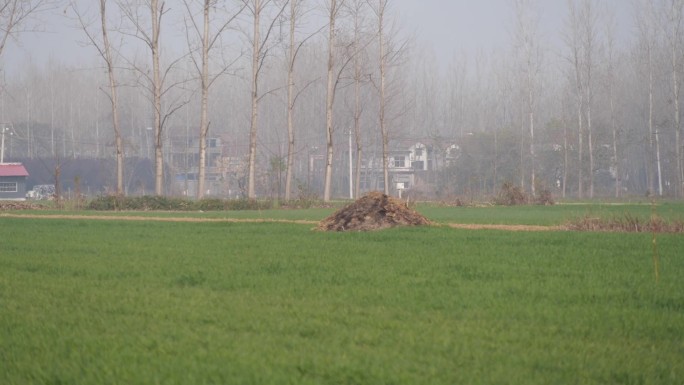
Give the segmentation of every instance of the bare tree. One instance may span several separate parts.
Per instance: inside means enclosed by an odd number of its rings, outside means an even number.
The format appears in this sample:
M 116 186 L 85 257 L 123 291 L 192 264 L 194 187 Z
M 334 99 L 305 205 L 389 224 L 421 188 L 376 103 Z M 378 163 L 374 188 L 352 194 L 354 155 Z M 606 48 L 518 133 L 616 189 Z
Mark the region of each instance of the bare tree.
M 208 119 L 209 91 L 214 82 L 230 68 L 234 61 L 222 66 L 216 73 L 212 73 L 210 68 L 211 52 L 217 46 L 223 33 L 228 30 L 231 24 L 245 8 L 245 4 L 235 10 L 226 9 L 225 19 L 221 21 L 217 27 L 212 30 L 211 12 L 217 10 L 221 5 L 225 5 L 225 1 L 213 0 L 201 0 L 202 10 L 202 21 L 196 20 L 199 18 L 192 9 L 192 0 L 183 0 L 186 11 L 186 34 L 190 50 L 190 57 L 199 76 L 201 89 L 200 106 L 198 183 L 196 195 L 197 199 L 203 199 L 205 192 L 206 170 L 206 157 L 207 139 L 210 123 Z M 193 46 L 191 35 L 199 42 Z
M 570 52 L 568 59 L 572 67 L 572 75 L 577 101 L 578 153 L 578 198 L 582 199 L 584 190 L 583 185 L 583 139 L 584 133 L 583 129 L 584 117 L 584 86 L 581 67 L 581 52 L 579 24 L 579 16 L 575 5 L 574 0 L 568 0 L 569 14 L 566 24 L 566 28 L 565 41 Z
M 380 104 L 379 117 L 382 140 L 383 164 L 384 193 L 389 195 L 388 153 L 389 151 L 389 135 L 386 123 L 386 78 L 387 62 L 385 34 L 384 26 L 385 20 L 385 12 L 387 8 L 388 0 L 378 0 L 377 10 L 375 9 L 378 20 L 379 55 L 380 85 Z
M 610 122 L 612 137 L 612 160 L 611 165 L 615 174 L 614 193 L 616 198 L 620 198 L 621 186 L 621 166 L 618 141 L 619 137 L 616 112 L 615 79 L 615 32 L 616 26 L 613 12 L 610 13 L 604 27 L 605 27 L 607 63 L 607 80 L 608 94 L 610 109 Z
M 247 3 L 253 17 L 252 56 L 252 73 L 251 82 L 252 86 L 251 97 L 251 118 L 249 148 L 248 195 L 249 199 L 256 199 L 255 183 L 257 139 L 258 107 L 259 96 L 258 85 L 259 76 L 262 62 L 263 62 L 262 43 L 260 36 L 260 25 L 261 15 L 264 5 L 261 0 L 253 0 Z
M 163 195 L 163 132 L 161 104 L 162 94 L 162 81 L 160 65 L 160 47 L 159 43 L 161 24 L 161 20 L 164 14 L 164 1 L 159 4 L 158 0 L 150 0 L 149 7 L 150 15 L 152 22 L 151 36 L 144 32 L 143 36 L 151 51 L 152 57 L 152 66 L 153 76 L 151 85 L 153 90 L 154 119 L 155 155 L 155 195 Z M 143 29 L 138 28 L 139 32 Z
M 597 42 L 597 34 L 598 14 L 594 5 L 594 0 L 583 0 L 581 7 L 581 19 L 583 32 L 582 37 L 582 41 L 584 57 L 584 64 L 586 99 L 586 115 L 588 140 L 589 162 L 589 197 L 593 199 L 595 186 L 594 185 L 595 166 L 594 151 L 594 134 L 592 118 L 592 111 L 594 91 L 593 79 L 595 63 L 594 62 L 594 52 Z
M 8 41 L 12 39 L 16 39 L 20 33 L 36 30 L 29 23 L 31 17 L 39 13 L 52 9 L 57 4 L 55 0 L 4 0 L 0 2 L 0 56 L 1 56 Z
M 646 68 L 648 83 L 648 94 L 647 98 L 648 110 L 648 140 L 647 163 L 647 185 L 649 190 L 652 189 L 657 191 L 658 196 L 663 196 L 663 190 L 662 171 L 660 159 L 660 148 L 659 137 L 654 127 L 654 95 L 655 81 L 654 77 L 655 67 L 656 42 L 658 33 L 657 20 L 655 12 L 655 6 L 653 0 L 640 0 L 635 7 L 636 21 L 638 33 L 638 46 L 639 52 L 645 53 L 639 56 Z M 654 182 L 654 167 L 657 182 Z M 658 185 L 655 190 L 654 183 Z
M 118 87 L 114 71 L 114 61 L 108 33 L 107 20 L 107 0 L 100 0 L 100 5 L 99 9 L 101 33 L 101 42 L 89 28 L 89 22 L 86 21 L 74 2 L 70 4 L 78 19 L 81 28 L 84 32 L 90 42 L 96 49 L 106 65 L 109 83 L 109 93 L 107 94 L 111 102 L 112 120 L 115 140 L 117 186 L 116 191 L 119 196 L 124 195 L 124 152 L 123 143 L 119 121 L 118 95 L 117 88 Z
M 530 178 L 530 189 L 533 196 L 535 195 L 536 183 L 536 170 L 535 137 L 535 117 L 536 101 L 538 90 L 538 75 L 541 65 L 541 52 L 539 40 L 538 25 L 538 20 L 533 8 L 533 2 L 530 0 L 516 0 L 515 4 L 516 20 L 516 29 L 515 36 L 519 50 L 521 65 L 521 73 L 523 76 L 523 84 L 525 99 L 525 115 L 527 115 L 527 124 L 529 136 Z
M 291 199 L 291 190 L 292 176 L 294 164 L 295 141 L 294 118 L 294 102 L 295 98 L 294 91 L 295 84 L 294 79 L 294 73 L 295 61 L 298 50 L 295 41 L 295 34 L 299 12 L 300 1 L 296 0 L 290 0 L 290 13 L 289 36 L 288 59 L 287 92 L 287 120 L 288 142 L 285 189 L 285 200 L 288 201 Z
M 290 4 L 289 21 L 289 41 L 287 49 L 287 131 L 288 143 L 286 169 L 285 194 L 285 201 L 291 200 L 292 186 L 292 181 L 294 172 L 295 144 L 295 135 L 294 118 L 295 106 L 298 98 L 305 89 L 312 83 L 311 81 L 301 87 L 296 87 L 295 76 L 295 66 L 298 55 L 300 51 L 306 42 L 325 28 L 325 26 L 307 36 L 299 41 L 296 40 L 297 26 L 304 12 L 303 4 L 304 0 L 289 0 Z
M 249 143 L 249 163 L 247 195 L 249 199 L 256 199 L 256 193 L 255 184 L 256 174 L 257 135 L 258 129 L 258 109 L 260 98 L 269 93 L 260 94 L 259 87 L 259 79 L 263 65 L 271 47 L 267 45 L 272 31 L 276 23 L 279 19 L 289 2 L 284 0 L 280 5 L 271 0 L 241 0 L 245 3 L 246 9 L 252 14 L 253 32 L 251 40 L 252 44 L 252 55 L 251 60 L 252 64 L 251 83 L 251 113 Z M 279 7 L 277 12 L 268 25 L 266 32 L 262 39 L 261 30 L 261 21 L 262 15 L 268 7 L 272 3 Z
M 0 59 L 9 40 L 18 40 L 20 34 L 37 30 L 30 24 L 31 18 L 40 13 L 52 9 L 57 3 L 53 0 L 4 0 L 0 2 Z M 27 119 L 27 150 L 29 158 L 33 158 L 33 153 L 31 145 L 33 143 L 32 139 L 30 121 Z M 26 104 L 27 116 L 31 117 L 31 92 L 26 88 Z M 3 107 L 4 103 L 5 84 L 0 90 L 3 95 Z
M 673 130 L 675 135 L 676 173 L 675 179 L 676 183 L 675 190 L 675 196 L 684 196 L 684 162 L 682 154 L 681 129 L 681 111 L 680 102 L 681 87 L 682 43 L 684 24 L 684 1 L 680 0 L 669 0 L 664 3 L 662 26 L 665 30 L 665 36 L 667 40 L 669 51 L 671 80 L 672 84 L 673 126 Z
M 379 106 L 378 117 L 382 142 L 383 174 L 384 183 L 383 188 L 385 194 L 390 194 L 389 165 L 389 144 L 390 134 L 388 126 L 408 110 L 406 104 L 397 114 L 393 114 L 392 107 L 397 107 L 396 97 L 401 95 L 397 78 L 393 81 L 389 72 L 390 68 L 399 66 L 408 46 L 409 39 L 400 41 L 395 38 L 398 34 L 392 24 L 388 24 L 388 15 L 390 10 L 391 0 L 367 0 L 370 7 L 377 19 L 376 37 L 378 46 L 378 62 L 379 82 L 373 84 L 377 89 L 379 97 Z
M 170 91 L 188 80 L 171 81 L 170 76 L 178 63 L 184 56 L 180 56 L 171 61 L 169 65 L 162 67 L 161 62 L 161 46 L 160 42 L 163 19 L 168 11 L 165 7 L 166 2 L 162 0 L 146 0 L 142 2 L 131 0 L 117 0 L 124 19 L 130 23 L 132 31 L 123 31 L 121 32 L 139 40 L 150 52 L 151 60 L 151 75 L 146 66 L 141 66 L 132 60 L 124 58 L 144 80 L 143 86 L 148 90 L 153 110 L 153 122 L 155 158 L 155 195 L 164 195 L 164 161 L 163 157 L 164 135 L 164 127 L 170 117 L 178 110 L 189 102 L 185 100 L 176 99 L 162 103 L 162 101 L 171 98 Z
M 597 34 L 598 14 L 593 0 L 568 0 L 569 15 L 566 27 L 565 37 L 570 53 L 569 59 L 574 69 L 574 79 L 578 102 L 578 147 L 579 161 L 578 170 L 579 198 L 582 198 L 584 192 L 583 179 L 583 151 L 584 127 L 582 123 L 586 122 L 587 141 L 589 160 L 589 197 L 594 198 L 594 175 L 595 171 L 594 148 L 594 137 L 592 115 L 594 88 L 592 79 L 595 67 L 594 58 L 597 42 Z
M 354 98 L 353 115 L 353 126 L 356 148 L 356 160 L 354 180 L 354 192 L 353 197 L 359 197 L 360 193 L 360 179 L 363 156 L 363 141 L 361 127 L 361 119 L 363 114 L 364 108 L 362 104 L 362 97 L 361 88 L 365 80 L 362 62 L 363 57 L 362 51 L 367 44 L 363 40 L 364 34 L 363 18 L 366 1 L 362 0 L 355 0 L 349 5 L 353 22 L 353 53 L 354 57 L 353 64 Z
M 380 78 L 379 83 L 379 123 L 382 142 L 383 182 L 383 190 L 385 194 L 390 194 L 389 167 L 389 133 L 387 128 L 386 113 L 387 102 L 386 85 L 386 74 L 388 61 L 385 28 L 386 16 L 389 0 L 378 0 L 375 2 L 367 0 L 377 18 L 377 33 L 379 56 L 379 74 Z
M 333 122 L 333 109 L 335 97 L 335 89 L 336 83 L 334 75 L 335 63 L 336 29 L 336 22 L 345 0 L 328 0 L 327 4 L 328 28 L 328 49 L 326 95 L 326 162 L 324 184 L 324 202 L 330 201 L 331 197 L 332 168 L 333 156 L 333 135 L 334 129 Z

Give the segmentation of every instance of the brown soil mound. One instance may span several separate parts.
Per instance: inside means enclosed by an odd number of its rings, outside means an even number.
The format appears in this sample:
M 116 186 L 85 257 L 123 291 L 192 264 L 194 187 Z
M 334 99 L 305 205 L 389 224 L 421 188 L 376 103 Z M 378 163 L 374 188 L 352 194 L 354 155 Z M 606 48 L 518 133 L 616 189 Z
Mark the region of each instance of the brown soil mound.
M 428 225 L 430 222 L 420 214 L 413 210 L 408 208 L 405 203 L 399 200 L 388 196 L 380 192 L 371 192 L 356 201 L 333 214 L 319 223 L 317 229 L 325 231 L 366 231 L 377 230 L 399 226 L 409 226 Z

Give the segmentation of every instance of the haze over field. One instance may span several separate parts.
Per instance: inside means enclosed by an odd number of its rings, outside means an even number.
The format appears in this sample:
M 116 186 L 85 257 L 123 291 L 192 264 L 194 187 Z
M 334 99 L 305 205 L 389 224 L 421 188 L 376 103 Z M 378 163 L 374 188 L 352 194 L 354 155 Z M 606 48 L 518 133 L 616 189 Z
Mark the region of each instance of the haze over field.
M 684 177 L 680 98 L 684 43 L 678 25 L 683 21 L 682 1 L 648 0 L 495 0 L 479 1 L 353 0 L 298 0 L 294 45 L 302 44 L 292 67 L 288 68 L 291 3 L 284 1 L 211 1 L 210 29 L 213 34 L 244 6 L 223 32 L 208 57 L 207 118 L 202 121 L 201 84 L 197 64 L 201 63 L 200 40 L 189 27 L 191 18 L 201 25 L 201 1 L 164 1 L 159 45 L 162 94 L 155 105 L 152 56 L 149 47 L 150 0 L 135 9 L 121 1 L 108 0 L 108 29 L 114 53 L 112 62 L 119 93 L 120 151 L 135 170 L 145 159 L 154 163 L 155 194 L 204 196 L 292 196 L 306 192 L 329 197 L 354 196 L 377 188 L 395 194 L 404 190 L 428 197 L 483 196 L 495 194 L 506 181 L 533 195 L 546 190 L 559 197 L 636 196 L 682 196 Z M 31 4 L 51 3 L 50 9 L 30 15 L 23 28 L 42 31 L 16 34 L 2 53 L 5 85 L 2 101 L 2 122 L 11 122 L 15 134 L 7 155 L 16 159 L 115 159 L 116 143 L 105 63 L 86 36 L 76 17 L 79 13 L 95 41 L 102 41 L 97 2 L 31 0 Z M 97 189 L 119 186 L 128 193 L 140 193 L 147 179 L 130 171 L 118 180 L 112 176 L 93 183 Z M 264 8 L 260 15 L 260 46 L 255 46 L 254 26 L 256 5 Z M 213 138 L 214 150 L 200 150 L 198 143 Z M 378 20 L 383 20 L 383 40 L 378 39 Z
M 506 49 L 511 39 L 511 32 L 514 22 L 512 15 L 514 5 L 512 0 L 482 0 L 478 1 L 462 0 L 393 0 L 391 7 L 402 32 L 416 40 L 416 45 L 433 51 L 442 65 L 447 65 L 454 55 L 465 54 L 470 57 L 496 50 Z M 63 13 L 44 16 L 43 33 L 22 36 L 19 42 L 10 42 L 4 60 L 13 71 L 20 69 L 27 60 L 44 61 L 52 57 L 60 61 L 75 64 L 97 59 L 96 53 L 82 44 L 84 40 L 82 31 L 75 26 L 73 22 L 65 18 Z M 537 1 L 542 35 L 548 40 L 559 44 L 559 28 L 567 14 L 566 0 Z M 615 14 L 622 37 L 628 37 L 634 24 L 630 1 L 622 0 L 602 0 L 605 7 Z M 79 0 L 83 4 L 88 4 L 85 0 Z M 181 5 L 180 0 L 174 2 Z

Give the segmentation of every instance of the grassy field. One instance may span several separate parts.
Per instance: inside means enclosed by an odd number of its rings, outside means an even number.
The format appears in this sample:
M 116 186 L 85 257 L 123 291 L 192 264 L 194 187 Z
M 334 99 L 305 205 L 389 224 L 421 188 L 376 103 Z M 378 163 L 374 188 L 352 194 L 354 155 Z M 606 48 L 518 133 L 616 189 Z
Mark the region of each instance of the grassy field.
M 528 233 L 458 230 L 441 227 L 396 229 L 374 233 L 313 233 L 310 225 L 275 223 L 183 223 L 11 218 L 0 217 L 0 384 L 552 384 L 684 384 L 684 236 L 659 234 L 660 280 L 655 283 L 651 235 L 560 232 Z M 470 209 L 453 208 L 453 216 L 424 208 L 436 221 L 497 223 L 489 213 L 463 221 Z M 552 223 L 566 214 L 550 211 L 537 213 L 533 224 Z M 525 210 L 502 213 L 505 223 L 520 222 Z M 296 219 L 325 216 L 325 212 L 297 214 Z
M 618 204 L 607 204 L 582 202 L 548 206 L 493 206 L 471 207 L 449 207 L 425 203 L 416 204 L 415 209 L 435 222 L 440 223 L 532 225 L 560 225 L 572 220 L 583 217 L 621 218 L 627 215 L 648 219 L 653 213 L 667 220 L 684 221 L 684 202 L 660 202 L 653 207 L 649 202 Z M 151 211 L 147 212 L 109 211 L 63 211 L 59 210 L 17 211 L 11 214 L 19 215 L 23 214 L 54 215 L 74 214 L 90 216 L 136 216 L 159 217 L 183 217 L 221 219 L 225 218 L 238 219 L 262 219 L 319 221 L 334 212 L 336 208 L 292 209 L 231 211 L 183 212 L 167 212 Z M 343 207 L 344 202 L 338 202 L 335 206 Z
M 680 202 L 662 202 L 653 206 L 649 203 L 613 204 L 579 203 L 558 204 L 551 206 L 498 206 L 476 207 L 443 207 L 425 204 L 418 206 L 418 210 L 436 222 L 449 222 L 487 224 L 553 225 L 559 225 L 578 218 L 585 217 L 619 218 L 629 215 L 646 219 L 653 213 L 666 219 L 684 221 L 684 204 Z

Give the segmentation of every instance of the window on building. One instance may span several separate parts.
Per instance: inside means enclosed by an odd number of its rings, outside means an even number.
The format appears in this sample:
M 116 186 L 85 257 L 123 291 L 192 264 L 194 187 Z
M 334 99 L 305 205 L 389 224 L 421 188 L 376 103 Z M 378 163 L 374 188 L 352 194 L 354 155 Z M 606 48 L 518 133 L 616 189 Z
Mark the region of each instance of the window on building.
M 421 157 L 423 154 L 423 149 L 421 148 L 416 148 L 415 151 L 415 156 L 417 157 Z
M 395 156 L 394 159 L 394 167 L 401 168 L 401 167 L 405 167 L 405 157 L 403 156 Z
M 0 182 L 0 192 L 17 192 L 18 190 L 17 182 Z

